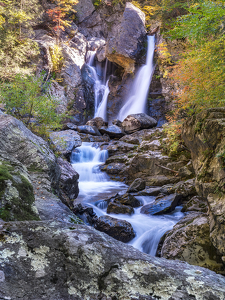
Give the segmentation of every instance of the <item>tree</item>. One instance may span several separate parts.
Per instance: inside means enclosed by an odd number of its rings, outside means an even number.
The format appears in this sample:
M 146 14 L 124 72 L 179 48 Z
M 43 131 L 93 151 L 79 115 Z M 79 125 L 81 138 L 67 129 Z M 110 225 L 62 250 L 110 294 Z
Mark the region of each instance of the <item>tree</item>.
M 76 12 L 74 8 L 72 7 L 75 5 L 80 1 L 77 0 L 55 0 L 56 6 L 52 9 L 47 10 L 47 13 L 54 23 L 55 25 L 53 28 L 54 31 L 56 35 L 57 40 L 57 44 L 59 44 L 60 36 L 61 31 L 64 31 L 66 27 L 70 26 L 71 21 L 67 20 L 66 21 L 66 16 L 70 13 L 74 13 Z
M 207 107 L 224 106 L 225 96 L 225 39 L 224 35 L 225 7 L 223 1 L 211 1 L 207 0 L 196 3 L 188 8 L 188 14 L 179 17 L 173 29 L 169 31 L 170 38 L 181 38 L 186 39 L 187 50 L 179 61 L 172 69 L 170 77 L 178 86 L 176 94 L 177 108 L 176 114 L 181 117 L 181 112 L 192 114 L 196 113 Z
M 38 47 L 36 43 L 29 38 L 32 30 L 32 20 L 38 13 L 39 9 L 39 5 L 37 0 L 2 0 L 0 3 L 0 78 L 4 80 L 12 79 L 15 75 L 19 73 L 30 74 L 35 68 L 35 64 L 31 65 L 30 61 L 35 59 L 38 53 Z
M 43 82 L 43 77 L 36 77 L 27 75 L 23 77 L 20 75 L 16 75 L 14 79 L 10 82 L 3 83 L 1 87 L 0 94 L 0 101 L 4 106 L 6 112 L 13 115 L 24 122 L 26 126 L 35 131 L 42 134 L 47 132 L 50 129 L 60 128 L 61 127 L 60 123 L 64 115 L 58 115 L 56 111 L 58 104 L 59 104 L 57 100 L 50 96 L 51 95 L 47 92 L 48 88 Z

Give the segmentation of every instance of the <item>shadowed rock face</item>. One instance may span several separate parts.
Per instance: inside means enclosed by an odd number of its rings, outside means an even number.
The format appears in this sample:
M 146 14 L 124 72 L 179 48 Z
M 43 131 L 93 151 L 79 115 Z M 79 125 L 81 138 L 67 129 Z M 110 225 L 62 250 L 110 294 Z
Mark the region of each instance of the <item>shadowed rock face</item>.
M 156 258 L 142 253 L 130 246 L 117 241 L 110 237 L 89 227 L 80 225 L 68 225 L 55 221 L 53 222 L 22 222 L 6 223 L 3 227 L 8 231 L 3 233 L 0 245 L 0 259 L 1 263 L 0 278 L 1 283 L 0 295 L 1 299 L 22 300 L 39 300 L 44 299 L 53 300 L 116 299 L 120 300 L 129 299 L 163 299 L 167 300 L 171 299 L 216 300 L 225 299 L 225 278 L 201 267 L 191 266 L 186 263 Z
M 191 264 L 206 267 L 216 272 L 223 274 L 225 273 L 224 267 L 222 262 L 221 257 L 216 254 L 216 251 L 210 239 L 209 229 L 208 218 L 206 214 L 202 214 L 198 212 L 192 212 L 176 224 L 172 230 L 167 234 L 162 248 L 162 257 L 169 259 L 176 259 L 183 260 Z
M 144 13 L 132 4 L 128 2 L 126 5 L 125 9 L 121 23 L 117 26 L 117 33 L 109 37 L 106 46 L 106 57 L 111 61 L 116 63 L 124 68 L 128 72 L 134 72 L 134 67 L 135 61 L 141 53 L 143 45 L 142 45 L 146 34 L 145 25 L 145 17 Z
M 207 200 L 209 208 L 210 236 L 213 244 L 223 257 L 222 257 L 225 262 L 225 245 L 224 241 L 225 231 L 225 197 L 224 180 L 225 176 L 224 161 L 225 154 L 224 150 L 225 144 L 225 125 L 224 121 L 225 117 L 225 108 L 212 108 L 204 111 L 194 117 L 189 118 L 183 125 L 182 136 L 187 146 L 191 152 L 193 165 L 196 175 L 196 188 L 200 196 L 202 196 Z

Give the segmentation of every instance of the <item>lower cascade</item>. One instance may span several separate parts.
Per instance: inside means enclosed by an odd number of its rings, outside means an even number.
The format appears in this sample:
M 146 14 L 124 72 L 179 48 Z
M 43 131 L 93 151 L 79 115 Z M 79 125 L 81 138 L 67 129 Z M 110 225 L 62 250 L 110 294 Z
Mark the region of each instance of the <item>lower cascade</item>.
M 75 203 L 81 202 L 91 206 L 98 217 L 106 215 L 121 220 L 127 220 L 132 226 L 136 235 L 134 239 L 129 242 L 129 244 L 141 251 L 152 255 L 156 255 L 157 248 L 161 238 L 165 232 L 173 228 L 173 226 L 185 215 L 181 211 L 181 207 L 177 206 L 174 212 L 165 215 L 155 216 L 142 214 L 140 211 L 142 206 L 134 209 L 134 214 L 130 216 L 125 214 L 106 214 L 107 207 L 105 199 L 109 196 L 111 196 L 117 193 L 123 193 L 127 190 L 128 186 L 120 182 L 113 181 L 109 179 L 108 175 L 100 170 L 100 165 L 105 162 L 108 156 L 107 150 L 101 150 L 100 148 L 96 148 L 92 143 L 83 143 L 81 147 L 76 148 L 71 157 L 71 162 L 74 168 L 80 175 L 79 185 L 80 193 Z M 154 202 L 156 197 L 152 196 L 135 196 L 144 205 Z

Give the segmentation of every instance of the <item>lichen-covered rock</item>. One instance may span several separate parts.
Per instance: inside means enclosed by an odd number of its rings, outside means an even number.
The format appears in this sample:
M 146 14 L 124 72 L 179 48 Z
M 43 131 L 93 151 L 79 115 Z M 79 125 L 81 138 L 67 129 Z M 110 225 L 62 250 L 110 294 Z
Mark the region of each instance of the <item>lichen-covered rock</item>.
M 225 268 L 222 262 L 221 258 L 217 253 L 216 249 L 213 245 L 210 239 L 210 233 L 208 219 L 206 215 L 202 214 L 197 214 L 196 213 L 188 215 L 175 225 L 173 229 L 167 233 L 163 245 L 161 254 L 163 258 L 172 259 L 176 259 L 183 260 L 191 264 L 200 266 L 208 268 L 216 272 L 220 273 L 225 274 Z
M 129 187 L 127 191 L 128 193 L 132 193 L 140 191 L 145 189 L 146 185 L 145 179 L 144 181 L 142 178 L 136 178 Z
M 106 48 L 106 57 L 111 61 L 116 63 L 124 68 L 128 72 L 134 72 L 134 65 L 136 60 L 140 54 L 144 40 L 146 35 L 145 24 L 145 14 L 139 9 L 132 4 L 128 2 L 126 5 L 125 9 L 121 23 L 117 27 L 117 33 L 113 32 L 113 35 L 110 35 L 107 41 Z
M 143 206 L 141 209 L 141 213 L 146 214 L 154 215 L 158 215 L 166 213 L 168 213 L 174 210 L 178 203 L 178 198 L 175 194 L 171 194 L 171 195 L 164 196 L 158 199 L 154 202 Z
M 62 131 L 54 132 L 50 133 L 50 139 L 54 146 L 55 146 L 55 150 L 60 152 L 61 153 L 66 156 L 70 155 L 73 150 L 77 147 L 81 146 L 82 143 L 80 137 L 77 132 L 76 132 L 72 130 L 66 130 Z
M 107 208 L 107 213 L 109 214 L 113 213 L 114 214 L 125 214 L 132 215 L 134 212 L 133 208 L 130 206 L 121 204 L 120 202 L 115 200 L 115 201 L 109 203 L 109 204 Z
M 2 229 L 0 247 L 0 295 L 1 299 L 22 300 L 38 300 L 42 299 L 59 300 L 109 299 L 123 300 L 128 299 L 146 299 L 151 300 L 160 299 L 169 300 L 173 299 L 214 300 L 222 300 L 225 296 L 225 278 L 209 270 L 196 266 L 192 266 L 183 262 L 168 260 L 161 258 L 152 257 L 133 248 L 87 226 L 66 224 L 61 222 L 53 221 L 49 222 L 20 222 L 6 223 Z
M 129 134 L 142 129 L 146 129 L 154 127 L 157 125 L 157 121 L 144 113 L 139 113 L 137 114 L 131 114 L 126 117 L 123 121 L 122 124 L 122 128 L 123 128 L 125 132 Z
M 57 187 L 59 181 L 60 173 L 59 167 L 58 167 L 55 155 L 53 153 L 49 148 L 48 144 L 41 138 L 35 135 L 20 121 L 16 119 L 11 116 L 3 114 L 4 115 L 0 115 L 0 148 L 2 152 L 6 153 L 6 156 L 13 157 L 27 168 L 28 172 L 33 174 L 33 172 L 42 174 L 43 178 L 46 177 L 47 180 L 50 180 L 53 186 Z
M 194 196 L 183 206 L 182 211 L 183 212 L 195 211 L 205 213 L 208 211 L 208 206 L 206 200 L 199 196 Z
M 95 228 L 96 229 L 102 232 L 106 233 L 110 236 L 120 241 L 124 242 L 128 242 L 134 238 L 135 234 L 132 225 L 128 222 L 124 220 L 113 218 L 109 216 L 103 216 L 99 217 L 94 226 Z
M 213 244 L 224 257 L 225 255 L 225 245 L 224 241 L 225 235 L 225 197 L 224 180 L 225 176 L 224 161 L 225 133 L 225 126 L 224 122 L 225 116 L 225 108 L 214 108 L 206 110 L 195 116 L 188 119 L 184 124 L 182 130 L 182 136 L 187 146 L 191 152 L 193 166 L 196 174 L 196 188 L 199 195 L 207 199 L 209 207 L 210 235 Z

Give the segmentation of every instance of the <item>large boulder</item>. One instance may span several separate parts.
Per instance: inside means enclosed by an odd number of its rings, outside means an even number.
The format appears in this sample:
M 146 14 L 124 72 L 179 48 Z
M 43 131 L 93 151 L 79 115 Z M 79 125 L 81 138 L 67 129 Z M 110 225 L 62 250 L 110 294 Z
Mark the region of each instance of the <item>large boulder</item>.
M 8 115 L 2 114 L 0 117 L 0 146 L 1 152 L 5 152 L 8 157 L 13 157 L 27 168 L 29 174 L 33 173 L 40 174 L 45 178 L 51 182 L 53 186 L 57 187 L 59 180 L 60 174 L 60 170 L 55 156 L 51 150 L 46 142 L 41 138 L 35 135 L 20 121 Z
M 65 131 L 51 132 L 50 135 L 50 139 L 54 146 L 56 151 L 57 151 L 61 153 L 66 156 L 69 156 L 73 150 L 77 147 L 81 146 L 82 142 L 80 137 L 77 132 L 76 132 L 73 130 L 63 130 Z
M 167 233 L 164 241 L 161 253 L 162 257 L 169 259 L 177 259 L 185 261 L 191 264 L 200 266 L 208 268 L 216 272 L 220 273 L 225 274 L 225 269 L 221 257 L 217 253 L 216 249 L 213 245 L 210 239 L 210 232 L 208 220 L 207 215 L 203 214 L 195 213 L 185 216 L 181 221 L 176 224 L 172 230 Z
M 1 160 L 5 166 L 4 175 L 2 178 L 3 182 L 3 186 L 1 186 L 1 193 L 6 187 L 5 194 L 0 198 L 5 202 L 1 207 L 4 213 L 7 207 L 10 209 L 9 219 L 24 220 L 37 219 L 39 215 L 42 220 L 62 220 L 69 223 L 71 219 L 77 220 L 76 216 L 71 212 L 67 206 L 63 204 L 55 194 L 60 195 L 59 183 L 61 171 L 56 158 L 46 142 L 41 138 L 35 135 L 20 121 L 8 115 L 2 114 L 0 117 L 0 154 Z M 7 182 L 3 179 L 8 177 Z
M 182 136 L 188 148 L 190 149 L 192 158 L 193 165 L 196 175 L 196 187 L 198 194 L 207 200 L 209 208 L 210 236 L 213 244 L 223 256 L 225 262 L 225 245 L 224 241 L 225 233 L 225 192 L 224 185 L 225 171 L 224 166 L 225 130 L 225 125 L 224 121 L 225 117 L 225 107 L 220 108 L 214 108 L 206 110 L 195 116 L 188 119 L 184 124 L 182 130 Z
M 130 223 L 124 220 L 113 218 L 109 216 L 102 216 L 100 217 L 99 217 L 94 226 L 95 228 L 96 229 L 102 232 L 104 232 L 116 239 L 123 242 L 128 242 L 134 238 L 135 234 L 133 229 Z
M 133 114 L 129 115 L 124 119 L 122 123 L 122 127 L 127 134 L 132 133 L 139 130 L 144 129 L 155 127 L 157 125 L 157 121 L 151 117 L 143 113 L 139 113 L 137 114 Z
M 60 299 L 64 300 L 103 299 L 116 299 L 120 300 L 129 299 L 144 299 L 148 300 L 163 299 L 221 300 L 225 298 L 225 278 L 209 270 L 182 262 L 153 257 L 140 252 L 131 246 L 120 242 L 103 233 L 99 232 L 88 226 L 66 224 L 62 222 L 18 222 L 6 223 L 1 229 L 0 258 L 1 262 L 0 279 L 0 298 L 5 299 L 37 300 L 44 299 L 53 300 Z
M 133 72 L 135 67 L 134 68 L 135 62 L 143 49 L 143 43 L 145 39 L 146 35 L 145 24 L 145 15 L 142 11 L 132 4 L 129 1 L 126 5 L 125 9 L 121 23 L 117 27 L 117 33 L 113 32 L 113 35 L 110 35 L 107 41 L 106 48 L 106 56 L 108 60 L 113 62 L 121 66 L 128 72 Z

